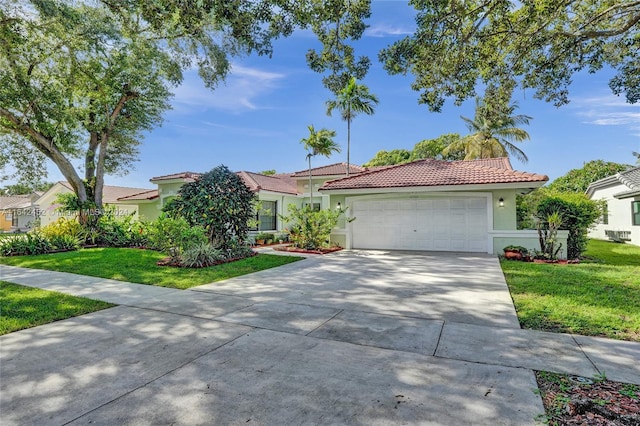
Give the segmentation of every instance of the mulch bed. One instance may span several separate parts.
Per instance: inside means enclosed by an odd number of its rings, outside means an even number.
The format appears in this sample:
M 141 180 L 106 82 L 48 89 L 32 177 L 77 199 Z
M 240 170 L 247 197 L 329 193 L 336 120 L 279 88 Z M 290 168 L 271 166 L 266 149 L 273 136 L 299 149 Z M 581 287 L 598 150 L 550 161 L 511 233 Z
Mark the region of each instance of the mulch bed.
M 344 248 L 340 247 L 320 248 L 321 249 L 310 250 L 288 246 L 282 246 L 278 247 L 275 247 L 272 249 L 278 251 L 291 252 L 311 254 L 326 254 L 331 253 L 342 250 Z
M 536 372 L 536 377 L 548 420 L 550 425 L 613 426 L 640 426 L 640 386 L 606 380 L 597 380 L 546 372 Z

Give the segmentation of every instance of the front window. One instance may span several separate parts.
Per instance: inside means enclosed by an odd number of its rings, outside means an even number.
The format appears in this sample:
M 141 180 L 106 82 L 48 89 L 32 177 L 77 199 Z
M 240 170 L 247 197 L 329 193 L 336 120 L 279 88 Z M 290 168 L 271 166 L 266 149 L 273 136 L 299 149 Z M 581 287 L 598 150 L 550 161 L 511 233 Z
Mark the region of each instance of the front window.
M 312 211 L 320 211 L 321 207 L 321 204 L 319 203 L 312 203 L 311 206 Z M 310 205 L 307 201 L 305 204 L 304 202 L 304 207 L 306 207 Z
M 14 213 L 13 211 L 12 215 L 12 219 L 11 217 L 12 223 L 11 227 L 18 227 L 18 216 L 15 211 Z
M 258 222 L 258 231 L 272 231 L 277 230 L 277 201 L 260 201 L 261 206 L 256 218 Z
M 608 205 L 606 201 L 605 201 L 603 205 L 601 221 L 602 224 L 606 224 L 610 223 L 608 221 L 609 212 L 608 214 Z
M 636 226 L 640 226 L 640 201 L 632 201 L 632 224 Z

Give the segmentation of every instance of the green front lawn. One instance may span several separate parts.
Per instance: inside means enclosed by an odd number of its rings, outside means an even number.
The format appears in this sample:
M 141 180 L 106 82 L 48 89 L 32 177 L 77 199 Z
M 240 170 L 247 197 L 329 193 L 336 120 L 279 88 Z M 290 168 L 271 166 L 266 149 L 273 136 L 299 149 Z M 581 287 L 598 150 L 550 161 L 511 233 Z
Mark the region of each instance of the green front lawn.
M 109 303 L 79 297 L 71 296 L 60 293 L 22 286 L 0 280 L 0 335 L 68 318 L 93 312 L 115 306 Z
M 261 254 L 237 261 L 206 268 L 191 269 L 163 266 L 157 266 L 156 262 L 162 259 L 166 256 L 156 251 L 138 249 L 116 248 L 95 248 L 76 251 L 33 256 L 0 257 L 0 263 L 8 265 L 30 268 L 69 272 L 78 274 L 144 284 L 183 289 L 214 282 L 279 266 L 300 260 L 300 257 Z
M 565 332 L 595 336 L 603 336 L 618 339 L 640 341 L 640 247 L 627 244 L 620 244 L 606 241 L 590 240 L 585 256 L 589 259 L 575 265 L 538 264 L 504 260 L 501 263 L 521 324 L 525 328 L 558 332 Z

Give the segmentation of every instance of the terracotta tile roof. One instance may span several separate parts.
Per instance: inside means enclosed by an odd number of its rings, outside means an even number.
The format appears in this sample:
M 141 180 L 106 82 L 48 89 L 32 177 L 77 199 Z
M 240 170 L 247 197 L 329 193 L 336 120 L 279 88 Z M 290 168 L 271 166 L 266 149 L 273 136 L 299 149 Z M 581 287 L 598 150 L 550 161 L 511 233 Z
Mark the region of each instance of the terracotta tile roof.
M 118 201 L 132 201 L 147 200 L 151 200 L 155 199 L 159 197 L 159 193 L 157 189 L 152 190 L 146 190 L 146 191 L 131 195 L 118 198 Z
M 290 194 L 297 194 L 297 188 L 296 181 L 289 175 L 284 174 L 272 175 L 264 175 L 256 173 L 243 171 L 237 173 L 252 192 L 256 192 L 262 190 Z
M 166 175 L 161 176 L 153 177 L 149 180 L 152 182 L 165 180 L 182 179 L 189 181 L 194 181 L 202 175 L 201 173 L 197 173 L 186 171 L 188 172 L 183 172 Z
M 455 161 L 451 162 L 439 160 L 427 159 L 393 166 L 327 182 L 319 189 L 324 190 L 381 188 L 416 187 L 486 184 L 529 182 L 547 182 L 548 176 L 512 170 L 508 161 L 497 159 L 491 162 L 486 160 Z M 491 166 L 487 164 L 499 165 L 500 167 Z
M 346 162 L 342 162 L 320 167 L 312 168 L 311 171 L 312 176 L 346 175 L 347 166 Z M 350 174 L 356 174 L 364 172 L 366 168 L 356 165 L 350 163 L 349 168 Z M 291 176 L 295 178 L 296 177 L 308 177 L 309 173 L 308 169 L 292 173 Z

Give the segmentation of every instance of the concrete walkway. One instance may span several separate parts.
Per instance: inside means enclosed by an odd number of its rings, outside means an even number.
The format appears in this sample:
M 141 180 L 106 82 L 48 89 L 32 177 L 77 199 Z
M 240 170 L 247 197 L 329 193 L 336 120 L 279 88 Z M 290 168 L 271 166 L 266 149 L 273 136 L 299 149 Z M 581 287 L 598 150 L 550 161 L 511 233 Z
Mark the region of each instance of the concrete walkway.
M 489 256 L 369 251 L 344 251 L 185 291 L 61 273 L 0 266 L 1 280 L 117 303 L 121 306 L 0 337 L 0 411 L 3 424 L 396 424 L 533 424 L 543 410 L 532 370 L 544 370 L 591 377 L 604 374 L 609 379 L 640 384 L 640 343 L 521 330 L 497 259 Z

